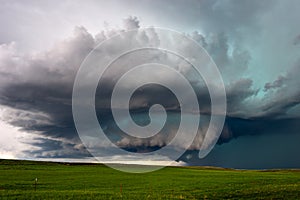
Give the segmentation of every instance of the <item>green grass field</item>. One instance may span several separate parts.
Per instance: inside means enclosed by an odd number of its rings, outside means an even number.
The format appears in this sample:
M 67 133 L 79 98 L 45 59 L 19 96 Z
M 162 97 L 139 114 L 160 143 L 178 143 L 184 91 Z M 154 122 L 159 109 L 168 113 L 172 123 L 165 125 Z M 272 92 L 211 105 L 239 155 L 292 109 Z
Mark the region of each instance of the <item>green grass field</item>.
M 225 199 L 300 199 L 300 171 L 292 170 L 257 171 L 241 170 L 231 170 L 197 167 L 167 167 L 158 171 L 144 174 L 132 174 L 120 172 L 99 164 L 71 164 L 27 161 L 22 161 L 0 160 L 0 199 Z M 35 178 L 38 177 L 38 181 L 35 192 Z

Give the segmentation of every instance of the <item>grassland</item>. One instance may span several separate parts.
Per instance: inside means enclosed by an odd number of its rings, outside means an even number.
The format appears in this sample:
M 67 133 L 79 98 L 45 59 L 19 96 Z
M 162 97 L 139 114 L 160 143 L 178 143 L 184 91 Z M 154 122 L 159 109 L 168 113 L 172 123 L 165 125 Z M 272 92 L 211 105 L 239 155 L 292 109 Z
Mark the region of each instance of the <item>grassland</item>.
M 76 164 L 22 161 L 0 160 L 0 199 L 300 199 L 300 171 L 292 170 L 257 171 L 241 170 L 230 170 L 209 168 L 193 167 L 168 167 L 158 171 L 144 174 L 131 174 L 120 172 L 98 164 Z M 35 192 L 35 178 L 38 177 L 38 181 Z

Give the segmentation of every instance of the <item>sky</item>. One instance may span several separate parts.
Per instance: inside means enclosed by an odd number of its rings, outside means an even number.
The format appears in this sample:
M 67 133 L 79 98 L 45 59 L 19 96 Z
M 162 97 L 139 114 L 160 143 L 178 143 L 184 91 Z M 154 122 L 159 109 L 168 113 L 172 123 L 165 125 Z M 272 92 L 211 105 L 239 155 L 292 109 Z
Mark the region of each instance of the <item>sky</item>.
M 119 49 L 119 45 L 130 47 L 133 41 L 162 43 L 162 39 L 155 32 L 142 32 L 145 27 L 159 27 L 177 31 L 194 40 L 207 51 L 220 71 L 225 85 L 227 109 L 224 127 L 215 147 L 206 157 L 199 159 L 198 154 L 208 125 L 211 112 L 208 90 L 201 77 L 196 75 L 188 64 L 180 62 L 170 55 L 164 56 L 151 51 L 141 53 L 138 59 L 123 58 L 111 66 L 99 83 L 96 94 L 96 111 L 99 122 L 105 133 L 117 146 L 131 152 L 153 152 L 165 146 L 174 136 L 178 127 L 180 114 L 193 118 L 189 113 L 181 113 L 176 98 L 168 89 L 154 84 L 146 85 L 133 94 L 130 103 L 132 119 L 138 124 L 143 125 L 149 124 L 149 110 L 151 106 L 158 103 L 167 108 L 166 124 L 157 135 L 147 139 L 132 138 L 125 136 L 113 119 L 109 99 L 116 81 L 127 68 L 121 67 L 136 64 L 146 59 L 171 63 L 173 68 L 181 72 L 192 83 L 202 113 L 197 135 L 184 154 L 173 163 L 180 165 L 209 165 L 232 168 L 253 169 L 280 168 L 300 168 L 299 148 L 300 134 L 300 33 L 299 18 L 300 1 L 294 0 L 281 1 L 277 0 L 190 0 L 186 1 L 176 0 L 153 1 L 147 0 L 75 1 L 33 1 L 17 1 L 0 0 L 0 158 L 50 160 L 93 161 L 93 157 L 81 141 L 74 123 L 72 112 L 72 93 L 75 77 L 82 62 L 97 45 L 115 35 L 130 30 L 136 30 L 140 34 L 131 40 L 127 39 L 118 44 L 112 42 L 102 55 L 112 59 L 113 52 Z M 102 162 L 133 162 L 138 160 L 117 154 L 104 157 Z M 159 72 L 159 79 L 173 86 L 178 83 L 171 73 Z M 122 87 L 124 93 L 139 80 L 137 74 Z M 128 118 L 123 118 L 122 125 L 130 128 Z M 159 124 L 163 117 L 157 115 L 153 123 Z M 102 143 L 98 150 L 109 149 L 109 145 Z M 175 41 L 173 45 L 178 48 L 183 48 L 183 44 Z M 156 162 L 163 163 L 171 159 L 167 157 Z M 180 143 L 173 149 L 185 147 Z M 183 139 L 190 137 L 187 132 Z M 214 76 L 209 81 L 214 82 Z

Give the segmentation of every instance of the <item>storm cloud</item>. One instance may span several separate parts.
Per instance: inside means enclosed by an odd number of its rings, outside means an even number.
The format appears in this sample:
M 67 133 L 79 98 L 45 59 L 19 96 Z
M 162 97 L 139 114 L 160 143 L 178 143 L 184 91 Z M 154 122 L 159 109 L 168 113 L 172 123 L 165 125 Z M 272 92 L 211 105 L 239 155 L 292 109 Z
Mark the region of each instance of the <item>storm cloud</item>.
M 76 74 L 81 64 L 88 54 L 101 42 L 115 35 L 128 30 L 139 29 L 139 35 L 131 39 L 142 42 L 159 43 L 161 38 L 156 35 L 155 31 L 146 33 L 141 29 L 148 25 L 165 26 L 172 23 L 171 28 L 180 30 L 205 48 L 219 68 L 224 80 L 227 97 L 227 115 L 223 131 L 218 141 L 219 149 L 242 138 L 263 136 L 272 140 L 273 135 L 277 138 L 297 138 L 300 130 L 300 92 L 299 85 L 300 65 L 299 40 L 300 28 L 296 25 L 300 16 L 297 10 L 300 6 L 298 1 L 273 1 L 222 1 L 214 0 L 212 1 L 190 1 L 186 3 L 179 1 L 143 1 L 132 6 L 132 16 L 118 17 L 122 25 L 112 26 L 103 20 L 104 26 L 91 33 L 85 26 L 78 25 L 73 28 L 73 33 L 56 43 L 50 48 L 31 52 L 24 52 L 24 40 L 14 42 L 4 30 L 0 34 L 0 104 L 4 109 L 0 119 L 26 133 L 35 135 L 29 143 L 37 149 L 25 151 L 33 158 L 78 158 L 91 156 L 79 139 L 72 116 L 72 91 Z M 110 139 L 121 148 L 134 152 L 142 152 L 153 151 L 163 147 L 175 136 L 179 121 L 180 106 L 173 93 L 167 89 L 156 85 L 145 86 L 136 91 L 130 102 L 131 114 L 136 123 L 142 125 L 149 123 L 149 108 L 158 102 L 166 108 L 169 116 L 166 125 L 160 133 L 150 139 L 129 138 L 117 126 L 113 119 L 110 109 L 110 97 L 114 84 L 126 69 L 121 67 L 132 64 L 121 60 L 108 70 L 100 81 L 102 87 L 96 94 L 96 109 L 100 124 Z M 197 136 L 186 154 L 181 158 L 184 162 L 211 164 L 211 156 L 200 162 L 196 159 L 187 159 L 187 155 L 194 155 L 201 145 L 209 122 L 210 108 L 211 104 L 207 88 L 201 76 L 195 75 L 191 66 L 161 52 L 149 51 L 141 55 L 147 58 L 159 62 L 167 60 L 191 82 L 200 103 L 201 119 Z M 37 15 L 47 15 L 46 5 L 32 3 L 37 9 Z M 151 17 L 144 17 L 141 12 L 147 6 L 152 10 Z M 166 79 L 172 84 L 176 85 L 176 80 L 167 74 L 162 74 L 162 78 Z M 106 55 L 110 57 L 110 52 L 115 51 L 119 46 L 111 46 L 111 49 L 106 49 Z M 6 2 L 5 7 L 14 11 L 20 9 Z M 132 41 L 127 41 L 118 45 L 130 45 Z M 123 88 L 125 93 L 130 83 Z M 75 2 L 73 9 L 78 9 Z M 53 7 L 49 6 L 49 14 Z M 107 144 L 99 147 L 104 149 Z M 0 20 L 1 25 L 6 23 Z M 20 1 L 19 6 L 24 6 Z M 134 62 L 139 62 L 138 57 Z M 237 163 L 239 167 L 244 165 Z M 15 25 L 10 25 L 13 29 Z

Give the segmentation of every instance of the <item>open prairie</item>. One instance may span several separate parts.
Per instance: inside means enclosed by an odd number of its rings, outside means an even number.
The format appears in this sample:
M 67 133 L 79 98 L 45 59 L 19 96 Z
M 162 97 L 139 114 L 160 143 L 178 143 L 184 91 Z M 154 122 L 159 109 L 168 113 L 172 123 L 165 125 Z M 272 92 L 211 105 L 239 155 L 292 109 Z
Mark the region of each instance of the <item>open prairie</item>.
M 250 199 L 300 199 L 300 170 L 263 170 L 265 171 L 223 169 L 207 167 L 167 167 L 158 171 L 144 174 L 130 174 L 117 171 L 100 164 L 79 164 L 26 161 L 0 160 L 0 199 Z M 35 180 L 37 177 L 37 184 Z

